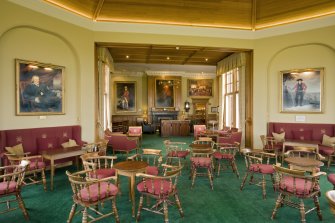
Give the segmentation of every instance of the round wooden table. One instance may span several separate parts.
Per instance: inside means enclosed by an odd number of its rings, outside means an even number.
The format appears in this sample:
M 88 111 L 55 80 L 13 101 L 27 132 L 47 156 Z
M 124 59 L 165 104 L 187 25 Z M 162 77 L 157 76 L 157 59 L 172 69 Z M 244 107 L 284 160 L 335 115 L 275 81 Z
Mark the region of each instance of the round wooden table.
M 317 172 L 317 168 L 318 168 L 324 165 L 324 163 L 318 160 L 309 158 L 301 157 L 289 157 L 284 159 L 285 161 L 286 162 L 290 164 L 290 168 L 293 169 L 295 169 L 307 171 L 311 172 L 313 174 Z
M 132 216 L 135 217 L 135 179 L 136 173 L 141 173 L 145 172 L 146 168 L 148 165 L 148 163 L 144 161 L 125 161 L 114 164 L 113 167 L 116 171 L 116 175 L 121 175 L 129 177 L 129 193 L 130 199 L 132 203 Z

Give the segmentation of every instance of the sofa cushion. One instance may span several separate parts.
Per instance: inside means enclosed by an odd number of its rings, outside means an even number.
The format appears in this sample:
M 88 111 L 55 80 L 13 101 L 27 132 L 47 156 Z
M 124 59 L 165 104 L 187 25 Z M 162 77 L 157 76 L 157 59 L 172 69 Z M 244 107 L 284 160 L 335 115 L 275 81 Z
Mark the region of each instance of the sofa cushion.
M 306 130 L 304 131 L 292 131 L 292 132 L 294 139 L 301 140 L 307 140 L 311 141 L 312 139 L 312 130 Z
M 59 148 L 59 144 L 58 139 L 57 137 L 50 137 L 46 138 L 37 138 L 37 142 L 38 150 L 40 151 L 54 149 Z
M 279 133 L 272 132 L 272 134 L 276 142 L 284 142 L 285 140 L 285 132 Z
M 8 152 L 17 156 L 24 156 L 24 152 L 23 148 L 22 143 L 19 144 L 12 147 L 5 147 L 5 148 Z
M 324 133 L 322 141 L 322 145 L 329 146 L 333 146 L 335 143 L 335 137 L 331 137 L 325 134 Z
M 72 147 L 77 146 L 78 146 L 78 145 L 75 140 L 71 139 L 68 140 L 70 141 L 62 143 L 61 146 L 64 148 Z

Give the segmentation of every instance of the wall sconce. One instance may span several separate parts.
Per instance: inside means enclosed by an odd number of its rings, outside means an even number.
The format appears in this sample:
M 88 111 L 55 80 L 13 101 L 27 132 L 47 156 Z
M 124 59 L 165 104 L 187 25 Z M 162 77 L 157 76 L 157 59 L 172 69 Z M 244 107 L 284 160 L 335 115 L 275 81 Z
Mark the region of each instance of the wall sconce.
M 189 112 L 190 108 L 190 102 L 186 101 L 185 100 L 184 107 L 185 111 L 188 112 Z

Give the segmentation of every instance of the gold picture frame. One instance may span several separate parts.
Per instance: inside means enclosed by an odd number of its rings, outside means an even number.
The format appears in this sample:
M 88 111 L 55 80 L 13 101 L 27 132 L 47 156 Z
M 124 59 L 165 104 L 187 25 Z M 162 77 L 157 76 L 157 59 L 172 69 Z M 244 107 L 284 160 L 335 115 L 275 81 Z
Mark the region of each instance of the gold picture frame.
M 155 79 L 155 107 L 158 108 L 174 108 L 175 106 L 175 90 L 176 82 L 178 82 L 178 80 L 170 79 Z
M 64 110 L 64 73 L 65 67 L 61 66 L 38 62 L 18 59 L 15 59 L 16 69 L 16 115 L 23 116 L 31 116 L 54 115 L 61 115 L 65 114 Z
M 206 98 L 213 97 L 213 83 L 214 83 L 213 79 L 188 79 L 187 86 L 188 91 L 188 95 L 189 97 L 198 98 Z
M 134 112 L 138 111 L 136 109 L 136 82 L 118 81 L 116 82 L 115 83 L 115 107 L 116 113 Z
M 324 75 L 324 68 L 310 68 L 306 69 L 298 69 L 282 71 L 280 73 L 280 113 L 323 113 L 323 97 L 324 87 L 323 83 Z

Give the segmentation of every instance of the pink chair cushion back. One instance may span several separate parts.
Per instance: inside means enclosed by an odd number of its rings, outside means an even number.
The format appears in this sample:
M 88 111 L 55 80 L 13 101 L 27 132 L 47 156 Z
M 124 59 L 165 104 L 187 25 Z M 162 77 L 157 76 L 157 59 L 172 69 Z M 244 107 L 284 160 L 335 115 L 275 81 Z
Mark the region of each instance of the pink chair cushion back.
M 46 167 L 45 163 L 42 161 L 37 161 L 39 162 L 33 161 L 29 164 L 28 170 L 32 170 L 41 169 Z
M 101 179 L 110 177 L 115 176 L 116 171 L 114 170 L 116 169 L 111 168 L 108 168 L 104 169 L 98 169 L 94 172 L 96 173 L 91 172 L 90 175 L 91 178 Z
M 169 194 L 172 190 L 172 188 L 169 180 L 154 179 L 156 180 L 149 179 L 145 179 L 147 180 L 145 181 L 140 182 L 137 186 L 137 190 L 140 192 L 146 192 L 150 194 L 159 195 L 165 195 Z M 145 189 L 146 187 L 146 191 Z
M 159 172 L 158 167 L 154 166 L 149 166 L 147 167 L 146 168 L 146 173 L 150 175 L 154 175 L 157 176 Z
M 16 187 L 17 183 L 14 181 L 11 181 L 7 182 L 1 182 L 0 185 L 0 195 L 7 194 L 11 193 L 16 191 Z
M 118 192 L 118 188 L 113 184 L 105 182 L 101 182 L 99 187 L 99 182 L 91 185 L 87 188 L 85 188 L 81 189 L 78 195 L 79 198 L 80 196 L 82 200 L 86 202 L 95 202 L 102 199 L 112 196 L 115 196 Z M 99 193 L 99 189 L 100 187 L 100 196 Z

